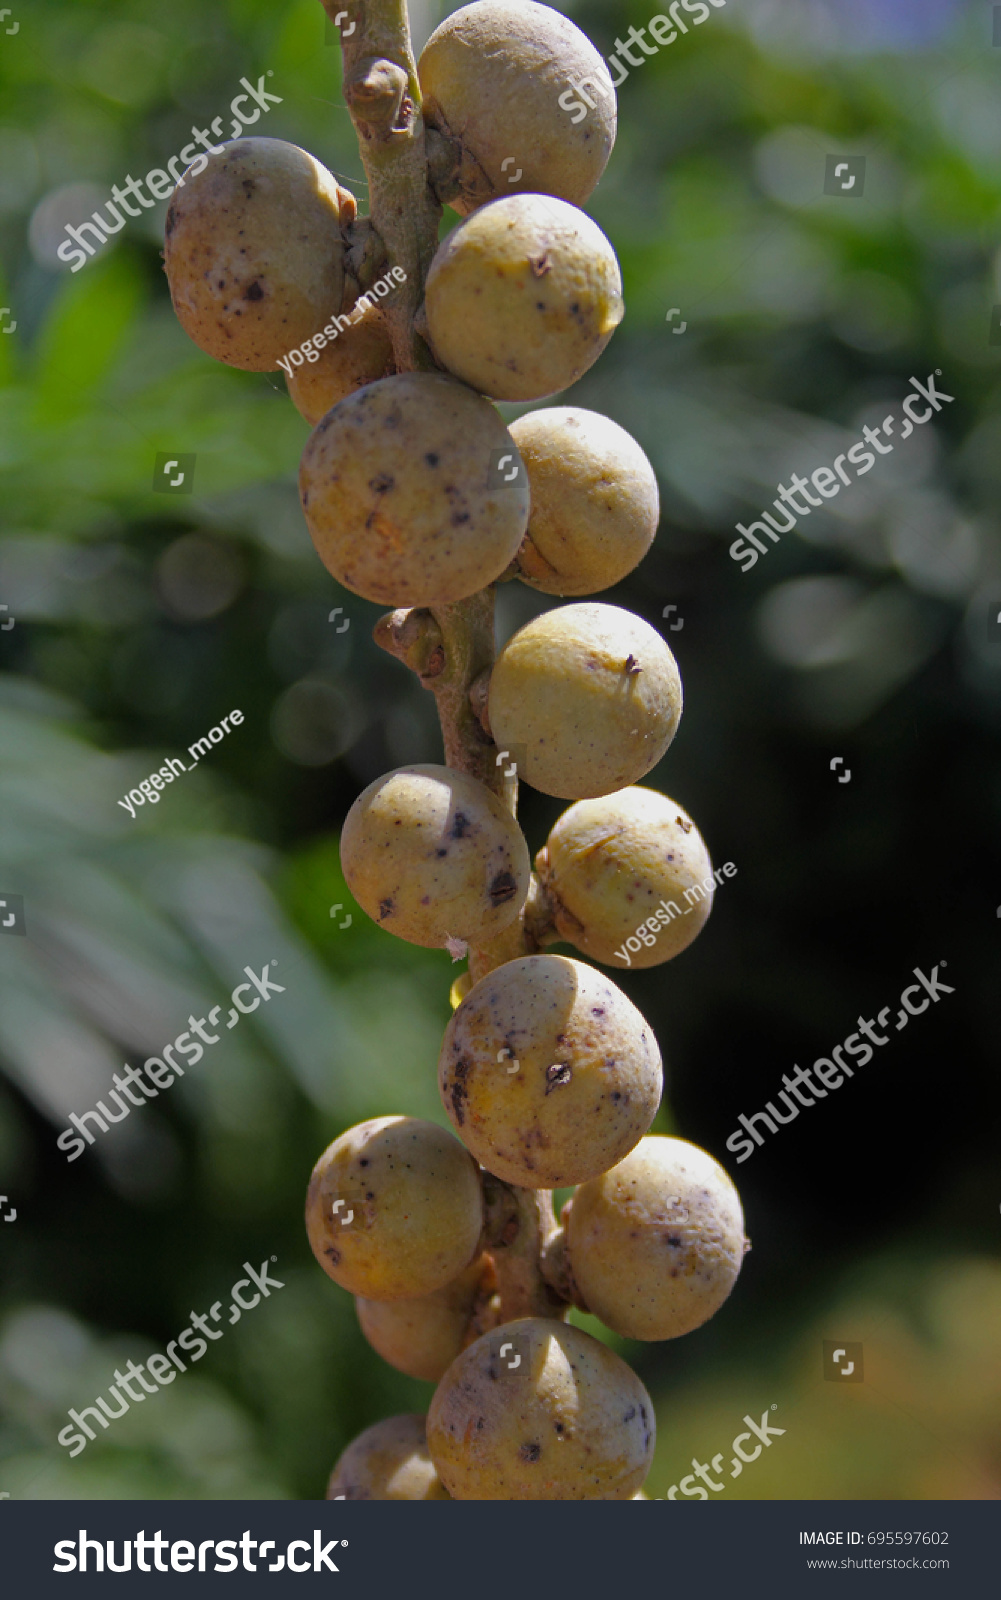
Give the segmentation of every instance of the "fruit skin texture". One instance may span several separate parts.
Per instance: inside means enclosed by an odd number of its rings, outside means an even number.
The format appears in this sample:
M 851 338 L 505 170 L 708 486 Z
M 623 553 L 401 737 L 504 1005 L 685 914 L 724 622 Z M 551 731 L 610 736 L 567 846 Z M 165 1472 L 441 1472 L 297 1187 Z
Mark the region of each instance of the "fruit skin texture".
M 488 716 L 497 748 L 520 748 L 519 776 L 540 791 L 559 798 L 580 799 L 608 795 L 639 781 L 660 761 L 677 731 L 683 704 L 682 684 L 673 653 L 649 624 L 624 609 L 590 601 L 550 610 L 525 625 L 506 643 L 495 663 L 489 684 Z
M 643 1384 L 620 1357 L 590 1335 L 574 1326 L 538 1318 L 523 1318 L 479 1338 L 458 1357 L 440 1382 L 428 1411 L 427 1437 L 430 1454 L 440 1477 L 453 1498 L 467 1500 L 630 1500 L 646 1477 L 654 1450 L 655 1420 L 653 1405 Z M 498 1350 L 505 1340 L 516 1341 L 523 1358 L 519 1370 L 509 1371 L 510 1354 L 501 1361 Z
M 331 1474 L 325 1499 L 333 1500 L 342 1496 L 346 1500 L 447 1500 L 451 1498 L 439 1479 L 427 1450 L 425 1417 L 414 1414 L 401 1414 L 380 1421 L 362 1432 L 343 1452 Z
M 395 370 L 391 338 L 382 316 L 374 306 L 366 305 L 358 319 L 319 350 L 318 360 L 294 367 L 292 376 L 286 380 L 289 395 L 300 414 L 314 427 L 330 409 L 363 386 L 393 374 Z
M 573 596 L 597 593 L 615 585 L 639 564 L 655 537 L 660 511 L 657 480 L 648 458 L 631 435 L 605 416 L 577 407 L 555 407 L 526 414 L 512 423 L 510 429 L 528 473 L 531 502 L 528 530 L 518 556 L 519 576 L 529 585 L 546 593 Z
M 593 960 L 618 968 L 646 968 L 666 962 L 689 946 L 704 926 L 712 909 L 713 887 L 687 901 L 684 893 L 713 875 L 712 863 L 701 835 L 686 811 L 666 796 L 649 788 L 634 786 L 598 799 L 578 801 L 561 815 L 536 859 L 536 870 L 552 905 L 559 934 Z M 640 946 L 626 950 L 627 939 Z
M 341 864 L 349 889 L 368 915 L 382 927 L 409 942 L 431 948 L 444 948 L 449 936 L 475 944 L 489 942 L 515 920 L 525 900 L 530 882 L 530 862 L 526 842 L 517 822 L 494 795 L 477 780 L 446 767 L 428 764 L 397 769 L 372 782 L 350 807 L 341 835 Z
M 457 1278 L 432 1294 L 420 1298 L 388 1302 L 357 1298 L 356 1308 L 362 1332 L 373 1349 L 396 1369 L 412 1377 L 437 1383 L 462 1349 L 478 1290 L 489 1268 L 488 1258 L 479 1255 Z
M 463 216 L 495 197 L 535 191 L 583 205 L 597 184 L 609 159 L 616 132 L 616 95 L 606 64 L 585 34 L 552 7 L 513 0 L 480 0 L 449 15 L 430 36 L 418 63 L 425 121 L 461 142 L 460 193 L 447 202 Z M 590 77 L 595 105 L 585 118 L 574 121 L 558 103 L 572 81 Z
M 595 363 L 624 314 L 620 269 L 610 242 L 588 215 L 565 202 L 544 195 L 526 194 L 497 199 L 473 213 L 439 245 L 427 277 L 425 309 L 429 339 L 439 363 L 478 391 L 497 400 L 528 401 L 545 397 L 568 387 Z
M 428 1295 L 451 1281 L 470 1263 L 479 1241 L 482 1224 L 482 1198 L 477 1168 L 463 1147 L 445 1130 L 421 1119 L 395 1116 L 368 1120 L 346 1131 L 325 1150 L 313 1170 L 307 1195 L 306 1224 L 312 1252 L 329 1277 L 351 1293 L 373 1299 L 393 1300 Z M 334 1211 L 338 1199 L 345 1203 Z
M 306 521 L 320 559 L 335 578 L 354 593 L 387 606 L 424 606 L 458 601 L 493 583 L 513 561 L 528 525 L 528 485 L 504 487 L 490 467 L 504 453 L 519 459 L 510 434 L 494 407 L 463 385 L 441 374 L 406 372 L 367 385 L 336 405 L 313 430 L 302 457 L 298 484 Z
M 439 1090 L 453 1126 L 479 1163 L 501 1180 L 526 1188 L 556 1188 L 586 1181 L 620 1160 L 638 1142 L 654 1118 L 662 1092 L 661 1058 L 654 1035 L 640 1012 L 609 978 L 579 961 L 556 955 L 532 955 L 508 962 L 481 979 L 453 1015 L 445 1032 L 439 1064 Z
M 309 153 L 280 139 L 240 138 L 207 158 L 207 167 L 173 191 L 165 223 L 165 266 L 175 311 L 186 332 L 204 352 L 242 370 L 265 371 L 277 367 L 279 359 L 321 330 L 331 314 L 340 311 L 344 284 L 344 244 L 340 225 L 352 222 L 357 211 L 354 197 Z
M 643 1340 L 676 1338 L 701 1326 L 718 1310 L 733 1289 L 747 1247 L 740 1197 L 725 1171 L 705 1150 L 680 1139 L 648 1135 L 616 1167 L 580 1187 L 562 1211 L 574 1281 L 590 1310 L 618 1335 Z

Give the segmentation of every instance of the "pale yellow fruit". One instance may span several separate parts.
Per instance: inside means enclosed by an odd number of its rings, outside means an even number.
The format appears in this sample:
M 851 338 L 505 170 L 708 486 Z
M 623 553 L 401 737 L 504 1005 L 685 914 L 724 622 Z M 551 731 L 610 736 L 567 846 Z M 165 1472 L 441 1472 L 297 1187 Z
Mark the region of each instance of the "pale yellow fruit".
M 555 407 L 531 412 L 514 421 L 510 429 L 528 473 L 531 505 L 528 529 L 517 559 L 521 579 L 536 589 L 560 596 L 593 594 L 614 586 L 638 565 L 654 540 L 659 518 L 659 492 L 653 468 L 640 446 L 625 430 L 605 416 L 576 407 Z
M 356 1307 L 360 1326 L 368 1342 L 381 1357 L 396 1369 L 414 1378 L 437 1382 L 463 1348 L 479 1289 L 490 1269 L 489 1258 L 480 1255 L 454 1280 L 430 1295 L 419 1298 L 388 1302 L 357 1298 Z
M 427 1431 L 429 1451 L 441 1479 L 455 1500 L 629 1500 L 646 1477 L 652 1460 L 655 1435 L 654 1407 L 643 1384 L 620 1357 L 593 1337 L 572 1325 L 525 1317 L 481 1337 L 457 1358 L 440 1382 L 429 1409 Z
M 588 215 L 562 200 L 527 193 L 497 200 L 471 214 L 438 246 L 426 283 L 425 313 L 430 342 L 440 364 L 479 392 L 501 401 L 537 400 L 567 388 L 595 363 L 624 314 L 620 269 L 610 242 Z
M 451 1281 L 471 1263 L 482 1229 L 482 1196 L 477 1168 L 465 1149 L 444 1129 L 420 1119 L 398 1116 L 371 1119 L 347 1130 L 326 1149 L 313 1170 L 307 1195 L 306 1222 L 310 1244 L 317 1261 L 334 1281 L 353 1294 L 372 1299 L 405 1299 L 429 1295 Z
M 668 961 L 690 945 L 706 923 L 712 908 L 715 881 L 712 864 L 702 837 L 689 816 L 675 801 L 652 789 L 634 786 L 600 798 L 578 801 L 561 815 L 536 859 L 536 870 L 546 890 L 559 934 L 592 959 L 619 968 L 646 968 Z
M 706 1151 L 681 1139 L 648 1135 L 622 1162 L 580 1187 L 561 1213 L 574 1280 L 590 1311 L 621 1336 L 644 1340 L 674 1339 L 701 1326 L 719 1309 L 734 1287 L 747 1245 L 739 1194 L 724 1170 Z
M 207 155 L 207 166 L 195 176 L 185 176 L 172 195 L 165 223 L 165 268 L 175 311 L 186 332 L 207 354 L 243 370 L 262 371 L 276 368 L 280 359 L 318 332 L 341 307 L 344 284 L 344 244 L 340 226 L 353 221 L 357 206 L 351 194 L 308 152 L 281 140 L 249 137 L 225 145 L 220 153 Z
M 300 366 L 293 365 L 292 376 L 286 379 L 289 395 L 300 414 L 314 427 L 331 408 L 365 385 L 395 373 L 391 338 L 380 311 L 371 305 L 364 305 L 359 313 L 355 307 L 347 318 L 348 326 L 341 328 L 335 339 L 329 339 L 312 362 L 307 355 Z
M 344 1451 L 332 1472 L 326 1494 L 326 1500 L 447 1500 L 451 1498 L 440 1481 L 428 1452 L 426 1440 L 426 1417 L 413 1414 L 404 1414 L 384 1419 L 365 1430 Z
M 576 960 L 554 955 L 531 955 L 506 963 L 478 981 L 453 1015 L 445 1032 L 439 1064 L 439 1090 L 455 1129 L 480 1164 L 503 1181 L 526 1188 L 556 1188 L 582 1182 L 618 1162 L 640 1139 L 653 1121 L 662 1093 L 661 1058 L 653 1032 L 637 1008 L 608 977 Z
M 512 0 L 479 0 L 450 14 L 432 34 L 418 61 L 424 117 L 431 125 L 458 142 L 461 152 L 457 194 L 443 196 L 463 215 L 495 197 L 535 191 L 583 205 L 602 175 L 616 137 L 616 94 L 606 64 L 584 32 L 549 6 Z M 578 102 L 571 85 L 585 80 L 592 106 Z
M 644 620 L 623 609 L 590 601 L 550 610 L 522 627 L 501 650 L 489 679 L 488 716 L 497 748 L 518 749 L 518 776 L 546 794 L 573 799 L 605 796 L 639 781 L 658 763 L 671 743 L 680 721 L 683 701 L 682 684 L 675 659 L 661 636 Z
M 524 837 L 514 818 L 497 797 L 475 779 L 448 768 L 429 764 L 400 768 L 370 783 L 350 808 L 341 833 L 341 862 L 347 884 L 358 903 L 380 926 L 413 944 L 442 949 L 450 937 L 476 944 L 489 942 L 518 917 L 530 884 L 530 861 Z
M 505 486 L 495 467 L 505 454 L 516 465 L 519 454 L 497 409 L 470 389 L 441 374 L 416 372 L 396 375 L 365 386 L 336 405 L 316 426 L 302 455 L 299 482 L 303 512 L 317 552 L 330 573 L 348 589 L 370 600 L 393 606 L 425 606 L 458 601 L 493 583 L 514 559 L 528 523 L 528 485 Z

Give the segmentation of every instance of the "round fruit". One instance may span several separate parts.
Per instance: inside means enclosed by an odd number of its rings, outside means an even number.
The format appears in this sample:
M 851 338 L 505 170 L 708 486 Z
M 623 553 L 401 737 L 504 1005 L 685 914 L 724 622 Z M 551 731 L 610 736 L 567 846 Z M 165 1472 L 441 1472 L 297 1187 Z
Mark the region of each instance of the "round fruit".
M 475 779 L 443 766 L 417 765 L 396 770 L 370 783 L 350 808 L 341 833 L 341 862 L 347 884 L 359 904 L 378 925 L 414 944 L 443 949 L 449 937 L 475 944 L 490 942 L 518 916 L 530 883 L 530 861 L 523 833 L 499 799 Z
M 602 1172 L 629 1152 L 651 1125 L 663 1090 L 661 1060 L 654 1034 L 639 1011 L 608 977 L 576 960 L 554 955 L 532 955 L 505 963 L 478 982 L 451 1017 L 445 1034 L 438 1068 L 441 1098 L 457 1132 L 479 1163 L 501 1180 L 525 1188 L 556 1188 L 580 1183 Z
M 488 1258 L 479 1255 L 456 1279 L 430 1295 L 419 1298 L 388 1302 L 357 1298 L 356 1307 L 360 1326 L 369 1344 L 392 1366 L 411 1377 L 437 1382 L 463 1348 L 477 1296 L 489 1266 Z
M 587 1333 L 573 1326 L 538 1318 L 524 1318 L 480 1337 L 459 1356 L 440 1382 L 429 1409 L 427 1429 L 429 1452 L 440 1477 L 453 1498 L 467 1500 L 629 1500 L 643 1482 L 652 1460 L 655 1432 L 654 1407 L 642 1383 L 618 1355 Z
M 712 907 L 715 882 L 712 863 L 701 835 L 686 812 L 666 795 L 637 785 L 597 799 L 578 801 L 561 815 L 536 859 L 536 870 L 546 890 L 560 936 L 594 960 L 613 966 L 644 968 L 667 962 L 691 944 L 707 921 Z
M 566 388 L 593 366 L 624 314 L 619 266 L 608 239 L 588 215 L 565 202 L 543 195 L 527 194 L 498 199 L 469 216 L 441 243 L 433 259 L 426 283 L 425 310 L 429 339 L 439 363 L 474 388 L 497 400 L 524 401 L 539 399 Z
M 326 568 L 345 587 L 367 599 L 395 607 L 438 605 L 463 599 L 494 582 L 513 560 L 528 524 L 528 485 L 505 486 L 496 468 L 504 457 L 518 464 L 518 452 L 499 414 L 486 400 L 442 374 L 416 373 L 399 374 L 365 386 L 336 405 L 315 428 L 303 452 L 299 482 L 303 510 L 315 547 Z
M 236 140 L 206 158 L 207 165 L 194 176 L 185 176 L 173 192 L 165 223 L 165 266 L 175 312 L 188 335 L 209 355 L 243 370 L 267 371 L 322 328 L 332 314 L 340 311 L 344 285 L 342 224 L 353 221 L 356 201 L 311 154 L 282 140 L 249 137 Z
M 330 409 L 360 388 L 395 373 L 392 342 L 381 313 L 371 304 L 362 307 L 356 323 L 352 311 L 350 325 L 317 351 L 307 354 L 302 365 L 293 365 L 292 376 L 287 379 L 288 392 L 298 412 L 314 427 Z
M 658 763 L 671 743 L 681 717 L 683 697 L 679 670 L 670 649 L 649 624 L 624 609 L 591 602 L 552 609 L 523 626 L 501 650 L 490 677 L 488 708 L 490 726 L 497 748 L 519 749 L 519 776 L 545 794 L 572 799 L 604 796 L 638 781 Z
M 705 1151 L 681 1139 L 648 1135 L 616 1167 L 581 1186 L 562 1211 L 572 1274 L 582 1297 L 593 1314 L 619 1335 L 644 1340 L 675 1338 L 699 1327 L 719 1309 L 734 1287 L 748 1245 L 739 1195 L 723 1168 Z
M 595 188 L 609 159 L 616 132 L 616 95 L 606 64 L 585 34 L 550 6 L 512 0 L 480 0 L 450 14 L 432 34 L 417 63 L 426 121 L 460 143 L 459 194 L 447 202 L 463 216 L 495 197 L 535 191 L 582 205 Z M 587 79 L 589 109 L 575 98 L 571 84 Z M 575 101 L 568 112 L 562 105 L 568 98 Z M 585 116 L 569 114 L 580 108 Z
M 477 1168 L 463 1147 L 444 1129 L 420 1119 L 396 1116 L 368 1120 L 346 1131 L 327 1148 L 313 1169 L 307 1197 L 306 1222 L 310 1244 L 317 1261 L 334 1281 L 355 1295 L 386 1300 L 423 1297 L 448 1284 L 471 1262 L 482 1229 L 482 1198 Z
M 516 420 L 510 429 L 528 473 L 531 504 L 528 530 L 517 559 L 523 581 L 544 592 L 563 596 L 592 594 L 612 587 L 636 567 L 651 545 L 659 522 L 659 492 L 653 468 L 642 449 L 626 431 L 604 415 L 573 407 L 559 407 L 530 412 Z
M 385 1419 L 368 1428 L 349 1445 L 338 1460 L 329 1481 L 326 1500 L 447 1500 L 451 1498 L 439 1479 L 427 1449 L 425 1416 L 404 1414 Z

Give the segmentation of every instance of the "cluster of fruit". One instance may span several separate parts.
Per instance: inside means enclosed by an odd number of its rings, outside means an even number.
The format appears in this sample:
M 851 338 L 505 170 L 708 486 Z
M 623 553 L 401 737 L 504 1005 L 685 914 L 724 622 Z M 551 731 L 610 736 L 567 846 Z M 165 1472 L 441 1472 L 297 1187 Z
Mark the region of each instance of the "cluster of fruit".
M 616 984 L 583 962 L 544 951 L 558 940 L 609 966 L 639 921 L 713 872 L 700 832 L 678 804 L 639 784 L 668 750 L 682 715 L 681 675 L 663 638 L 633 613 L 593 601 L 551 609 L 524 627 L 478 671 L 470 618 L 498 580 L 516 577 L 550 596 L 590 596 L 624 578 L 648 550 L 660 518 L 656 477 L 641 447 L 611 420 L 573 406 L 535 410 L 507 427 L 491 401 L 538 401 L 564 390 L 596 361 L 623 314 L 618 260 L 603 233 L 579 208 L 601 176 L 615 136 L 615 96 L 603 61 L 583 34 L 560 14 L 528 0 L 480 0 L 451 15 L 431 37 L 410 80 L 427 153 L 423 184 L 464 218 L 430 256 L 409 346 L 383 305 L 371 304 L 313 366 L 289 378 L 290 397 L 313 428 L 301 460 L 300 491 L 306 522 L 325 567 L 351 592 L 399 608 L 376 629 L 438 694 L 449 766 L 414 765 L 378 778 L 353 803 L 340 842 L 345 881 L 379 926 L 414 944 L 470 954 L 438 1065 L 442 1103 L 456 1133 L 410 1117 L 382 1117 L 345 1131 L 319 1158 L 309 1188 L 306 1225 L 316 1260 L 353 1296 L 367 1340 L 395 1368 L 438 1384 L 428 1418 L 394 1417 L 363 1433 L 335 1467 L 330 1498 L 633 1498 L 641 1489 L 654 1449 L 654 1408 L 641 1382 L 615 1353 L 565 1319 L 575 1304 L 627 1338 L 666 1340 L 699 1327 L 730 1294 L 746 1247 L 739 1196 L 723 1170 L 697 1146 L 648 1133 L 662 1095 L 661 1055 L 645 1019 Z M 352 303 L 386 262 L 377 231 L 357 232 L 355 199 L 309 154 L 282 141 L 247 138 L 229 145 L 174 196 L 167 216 L 166 265 L 177 316 L 203 350 L 241 368 L 266 371 Z M 518 776 L 546 794 L 572 800 L 532 865 L 515 817 L 516 783 L 498 767 L 514 751 Z M 710 913 L 711 897 L 690 917 L 669 924 L 636 965 L 667 961 L 693 940 Z M 603 87 L 600 113 L 578 129 L 557 105 L 562 85 L 585 75 Z M 371 1 L 353 50 L 386 41 L 364 31 L 399 8 Z M 557 1224 L 551 1191 L 574 1188 Z M 517 184 L 507 178 L 510 140 L 517 139 Z

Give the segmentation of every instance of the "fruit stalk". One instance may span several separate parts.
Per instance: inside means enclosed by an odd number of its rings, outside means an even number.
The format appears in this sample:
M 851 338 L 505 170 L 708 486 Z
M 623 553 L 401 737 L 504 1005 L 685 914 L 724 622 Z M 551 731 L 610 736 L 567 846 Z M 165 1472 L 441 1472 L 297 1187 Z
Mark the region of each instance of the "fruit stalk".
M 497 1325 L 528 1316 L 562 1319 L 567 1310 L 567 1297 L 556 1291 L 561 1280 L 553 1273 L 553 1285 L 543 1274 L 541 1266 L 559 1234 L 550 1191 L 534 1191 L 509 1185 L 485 1172 L 482 1176 L 485 1221 L 483 1243 L 492 1256 L 497 1280 L 497 1294 L 500 1308 Z
M 437 245 L 441 207 L 429 187 L 420 91 L 410 37 L 406 0 L 365 0 L 365 5 L 351 8 L 352 31 L 340 33 L 343 57 L 343 93 L 356 130 L 369 187 L 369 217 L 384 243 L 390 267 L 400 267 L 407 277 L 383 308 L 398 371 L 436 370 L 430 354 L 414 330 L 415 315 L 423 297 L 426 276 Z M 324 8 L 332 20 L 346 13 L 337 0 L 323 0 Z

